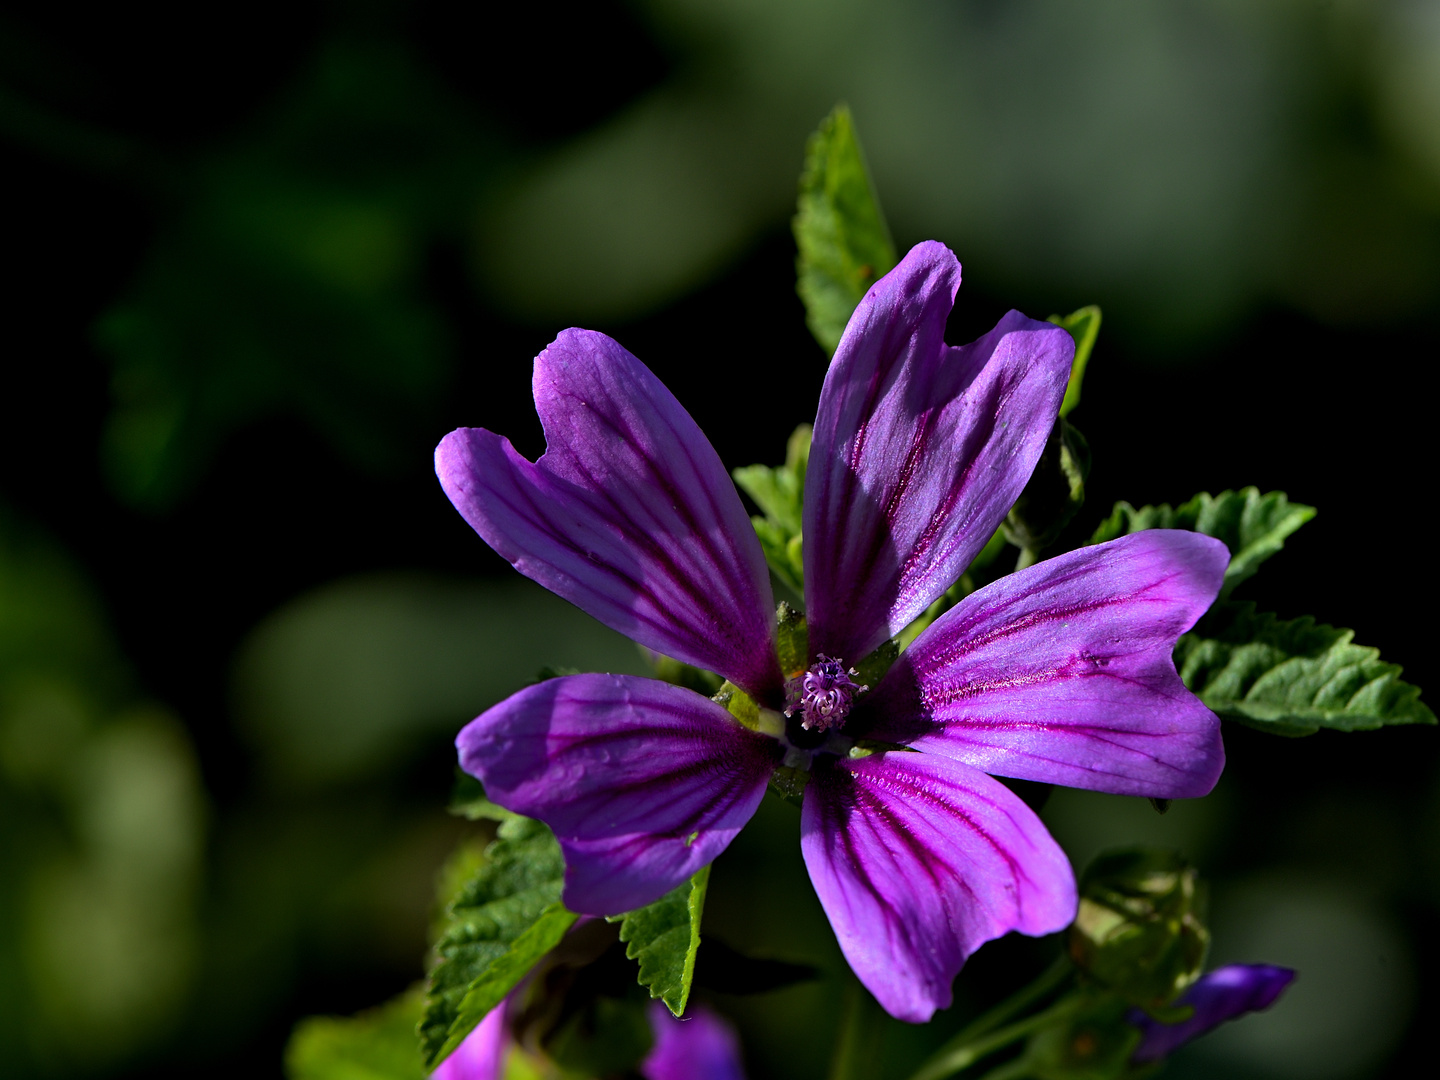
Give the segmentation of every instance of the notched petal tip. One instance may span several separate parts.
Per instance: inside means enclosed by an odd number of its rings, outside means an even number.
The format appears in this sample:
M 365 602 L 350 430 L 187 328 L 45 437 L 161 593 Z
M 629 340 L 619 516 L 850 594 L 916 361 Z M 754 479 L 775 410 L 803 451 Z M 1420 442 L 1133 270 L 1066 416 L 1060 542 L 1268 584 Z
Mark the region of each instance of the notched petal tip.
M 507 441 L 483 429 L 460 429 L 446 436 L 436 451 L 436 471 L 449 498 L 485 541 L 521 572 L 616 630 L 664 654 L 721 674 L 759 696 L 777 694 L 781 680 L 775 656 L 774 606 L 764 555 L 729 475 L 690 415 L 642 363 L 603 333 L 567 329 L 536 360 L 532 389 L 548 445 L 545 455 L 532 464 Z
M 944 328 L 959 282 L 959 266 L 943 244 L 918 247 L 868 294 L 846 331 L 822 390 L 806 481 L 804 547 L 807 610 L 813 646 L 832 655 L 862 656 L 909 624 L 955 580 L 992 535 L 1026 483 L 1043 450 L 1062 400 L 1075 345 L 1064 329 L 1011 312 L 990 333 L 968 345 L 952 349 L 944 343 Z
M 1224 767 L 1219 718 L 1184 686 L 1172 662 L 1175 642 L 1213 602 L 1223 570 L 1224 547 L 1201 535 L 1171 530 L 1139 533 L 1062 555 L 1003 578 L 969 596 L 920 635 L 873 692 L 867 706 L 876 720 L 872 736 L 961 760 L 993 774 L 1115 793 L 1163 798 L 1190 798 L 1209 793 Z

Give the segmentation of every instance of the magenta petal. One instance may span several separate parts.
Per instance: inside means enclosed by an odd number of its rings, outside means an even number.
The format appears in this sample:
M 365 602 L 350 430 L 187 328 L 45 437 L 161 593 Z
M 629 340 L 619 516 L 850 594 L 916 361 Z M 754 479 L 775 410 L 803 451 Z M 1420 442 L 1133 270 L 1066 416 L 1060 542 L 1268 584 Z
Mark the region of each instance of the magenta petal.
M 505 1018 L 509 1002 L 508 998 L 489 1012 L 481 1022 L 466 1038 L 431 1074 L 431 1080 L 501 1080 L 505 1052 L 511 1044 L 505 1025 Z
M 547 441 L 547 452 L 532 465 L 507 440 L 483 429 L 457 429 L 436 450 L 436 472 L 449 499 L 484 540 L 521 572 L 618 631 L 655 650 L 724 675 L 757 695 L 779 687 L 772 594 L 763 553 L 731 479 L 699 427 L 658 379 L 632 355 L 604 334 L 568 329 L 535 359 L 533 393 Z
M 805 792 L 802 816 L 802 850 L 812 881 L 851 968 L 886 1010 L 899 1019 L 920 1023 L 952 1002 L 951 984 L 967 957 L 983 943 L 1013 930 L 1038 935 L 1059 931 L 1073 920 L 1077 903 L 1075 882 L 1068 860 L 1033 811 L 998 781 L 959 762 L 917 753 L 885 752 L 858 759 L 819 757 Z
M 1067 382 L 1074 346 L 1066 330 L 1010 312 L 990 333 L 970 345 L 952 349 L 943 342 L 944 328 L 960 282 L 960 265 L 945 245 L 929 241 L 913 248 L 896 268 L 873 286 L 850 319 L 822 388 L 807 474 L 804 507 L 805 594 L 811 650 L 854 662 L 906 626 L 954 582 L 995 531 L 1027 482 L 1052 428 Z
M 1218 969 L 1202 977 L 1179 998 L 1172 1007 L 1191 1006 L 1194 1011 L 1188 1019 L 1175 1024 L 1160 1023 L 1137 1010 L 1130 1014 L 1128 1021 L 1142 1031 L 1142 1039 L 1131 1059 L 1138 1063 L 1154 1061 L 1166 1056 L 1185 1043 L 1208 1032 L 1224 1022 L 1250 1012 L 1266 1009 L 1275 1002 L 1296 976 L 1295 970 L 1276 966 L 1255 964 L 1251 965 L 1233 965 Z
M 1217 594 L 1229 556 L 1223 542 L 1199 534 L 1175 530 L 1150 530 L 1074 551 L 1002 578 L 966 598 L 923 632 L 892 668 L 865 705 L 878 720 L 868 734 L 966 762 L 989 773 L 1116 793 L 1168 798 L 1200 796 L 1210 792 L 1225 763 L 1218 718 L 1181 683 L 1171 656 L 1176 641 L 1203 614 Z
M 481 780 L 490 799 L 514 812 L 544 821 L 555 833 L 567 858 L 564 904 L 575 912 L 609 916 L 653 902 L 714 859 L 753 815 L 781 753 L 778 741 L 743 728 L 724 708 L 692 691 L 658 681 L 628 676 L 585 674 L 547 680 L 520 691 L 468 724 L 456 738 L 463 768 Z
M 661 1002 L 655 1001 L 649 1006 L 649 1015 L 655 1038 L 654 1048 L 637 1069 L 644 1080 L 745 1080 L 739 1041 L 732 1027 L 719 1016 L 702 1006 L 691 1006 L 683 1020 L 675 1018 Z

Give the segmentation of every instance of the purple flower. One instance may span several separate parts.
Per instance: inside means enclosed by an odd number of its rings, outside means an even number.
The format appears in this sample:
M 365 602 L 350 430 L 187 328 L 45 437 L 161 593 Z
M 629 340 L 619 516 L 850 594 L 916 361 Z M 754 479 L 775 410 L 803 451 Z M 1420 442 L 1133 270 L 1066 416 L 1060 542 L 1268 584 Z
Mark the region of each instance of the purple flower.
M 655 1040 L 652 1050 L 637 1068 L 644 1080 L 745 1080 L 739 1042 L 730 1024 L 703 1006 L 693 1006 L 683 1020 L 674 1018 L 661 1002 L 653 1002 L 648 1013 Z M 493 1009 L 455 1051 L 431 1074 L 431 1080 L 500 1080 L 504 1075 L 505 1058 L 515 1043 L 506 1026 L 509 1017 L 510 999 Z
M 637 1070 L 647 1080 L 745 1080 L 739 1041 L 731 1026 L 716 1014 L 701 1006 L 693 1006 L 683 1019 L 676 1019 L 660 1001 L 650 1003 L 649 1014 L 655 1037 L 654 1047 Z
M 1257 964 L 1253 965 L 1233 965 L 1218 969 L 1202 977 L 1181 996 L 1172 1007 L 1192 1007 L 1194 1011 L 1188 1019 L 1172 1024 L 1162 1023 L 1135 1009 L 1126 1019 L 1142 1033 L 1141 1041 L 1131 1058 L 1138 1063 L 1155 1061 L 1167 1056 L 1182 1045 L 1212 1030 L 1220 1024 L 1244 1014 L 1269 1008 L 1295 978 L 1296 972 L 1288 968 Z
M 443 489 L 477 532 L 520 571 L 646 647 L 726 676 L 761 706 L 756 730 L 697 692 L 648 679 L 594 674 L 551 679 L 523 690 L 479 716 L 457 738 L 462 764 L 500 805 L 548 823 L 566 852 L 566 905 L 580 912 L 611 915 L 652 902 L 717 857 L 752 815 L 780 763 L 807 768 L 801 843 L 811 878 L 852 968 L 891 1015 L 918 1022 L 950 1003 L 952 978 L 979 944 L 1010 931 L 1049 934 L 1071 922 L 1077 901 L 1071 867 L 1034 813 L 991 774 L 1165 799 L 1206 794 L 1224 765 L 1218 719 L 1184 688 L 1170 658 L 1175 641 L 1215 599 L 1228 558 L 1223 543 L 1191 532 L 1149 531 L 1069 553 L 1003 578 L 971 595 L 928 627 L 873 688 L 859 686 L 850 668 L 916 618 L 957 579 L 1015 502 L 1040 456 L 1065 388 L 1074 346 L 1066 331 L 1012 312 L 976 343 L 949 348 L 942 336 L 960 281 L 960 265 L 944 245 L 924 242 L 871 289 L 853 315 L 823 384 L 806 479 L 803 546 L 810 667 L 787 682 L 778 665 L 773 599 L 762 551 L 729 475 L 693 420 L 649 370 L 608 336 L 568 329 L 536 359 L 532 386 L 548 449 L 532 464 L 491 431 L 461 428 L 442 440 L 435 457 Z M 870 752 L 855 744 L 861 737 L 897 747 Z

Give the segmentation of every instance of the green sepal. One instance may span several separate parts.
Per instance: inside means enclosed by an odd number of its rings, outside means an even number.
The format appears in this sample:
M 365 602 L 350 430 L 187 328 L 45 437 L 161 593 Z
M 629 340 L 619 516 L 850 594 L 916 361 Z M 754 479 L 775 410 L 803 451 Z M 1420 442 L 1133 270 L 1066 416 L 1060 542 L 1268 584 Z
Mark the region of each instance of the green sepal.
M 794 678 L 805 671 L 808 665 L 808 630 L 804 615 L 794 609 L 787 603 L 782 602 L 777 607 L 777 652 L 781 671 L 786 679 Z
M 1101 324 L 1101 309 L 1095 305 L 1089 305 L 1064 316 L 1052 315 L 1047 320 L 1067 330 L 1074 340 L 1075 350 L 1068 382 L 1059 412 L 1059 417 L 1064 418 L 1079 404 L 1084 376 Z
M 849 108 L 841 103 L 826 117 L 808 141 L 793 230 L 797 245 L 797 289 L 806 309 L 807 325 L 828 356 L 833 355 L 852 313 L 871 285 L 896 265 L 896 253 L 868 171 Z
M 425 1080 L 428 1074 L 416 1036 L 416 1026 L 424 1012 L 424 991 L 417 986 L 387 1003 L 351 1017 L 318 1016 L 306 1018 L 298 1023 L 284 1051 L 284 1067 L 287 1080 Z
M 812 433 L 811 425 L 803 424 L 794 429 L 788 441 L 785 465 L 773 467 L 758 464 L 735 469 L 732 473 L 733 480 L 760 508 L 764 516 L 752 517 L 752 522 L 769 567 L 783 583 L 799 594 L 803 592 L 803 497 Z
M 656 678 L 669 683 L 685 687 L 705 696 L 713 696 L 723 684 L 723 679 L 714 673 L 653 651 L 640 645 L 641 655 L 652 665 Z
M 1057 419 L 1031 477 L 1001 527 L 1007 540 L 1032 556 L 1056 540 L 1084 503 L 1086 482 L 1091 468 L 1091 455 L 1088 442 L 1075 427 L 1063 419 Z
M 1401 666 L 1380 661 L 1378 649 L 1353 644 L 1353 631 L 1317 623 L 1310 616 L 1285 621 L 1270 613 L 1257 613 L 1252 603 L 1217 604 L 1193 632 L 1184 635 L 1177 644 L 1175 662 L 1186 685 L 1214 712 L 1264 731 L 1291 736 L 1309 735 L 1322 728 L 1344 731 L 1371 730 L 1389 725 L 1436 724 L 1435 714 L 1419 699 L 1420 689 L 1401 680 Z
M 429 975 L 426 1012 L 418 1028 L 426 1066 L 432 1068 L 451 1052 L 563 936 L 578 916 L 566 910 L 560 900 L 564 876 L 564 860 L 552 832 L 540 822 L 516 816 L 501 822 L 496 840 L 486 849 L 484 861 L 472 879 L 464 884 L 449 907 L 447 925 L 435 947 L 436 961 Z
M 784 801 L 798 807 L 803 807 L 804 791 L 809 779 L 809 771 L 781 764 L 773 771 L 768 783 L 768 789 Z
M 685 882 L 652 904 L 620 916 L 620 941 L 627 943 L 626 956 L 639 962 L 638 983 L 648 989 L 651 997 L 661 999 L 676 1018 L 683 1015 L 692 984 L 696 956 L 700 942 L 700 928 L 710 869 L 707 865 Z
M 852 677 L 856 683 L 872 689 L 879 683 L 897 658 L 900 650 L 898 640 L 893 638 L 884 642 L 854 666 L 855 673 Z
M 1200 976 L 1209 945 L 1209 932 L 1203 921 L 1204 893 L 1196 871 L 1176 853 L 1157 849 L 1129 849 L 1101 854 L 1086 869 L 1079 883 L 1080 898 L 1076 918 L 1068 933 L 1068 955 L 1090 982 L 1113 992 L 1132 1005 L 1163 1009 Z
M 1136 508 L 1127 502 L 1118 502 L 1109 518 L 1100 524 L 1089 543 L 1096 544 L 1146 529 L 1159 528 L 1190 529 L 1218 538 L 1228 546 L 1231 556 L 1220 593 L 1222 600 L 1241 582 L 1254 574 L 1262 562 L 1281 550 L 1286 538 L 1315 516 L 1315 508 L 1289 501 L 1285 493 L 1277 491 L 1262 494 L 1252 486 L 1236 491 L 1224 491 L 1215 497 L 1203 492 L 1173 510 L 1168 504 Z
M 749 729 L 758 731 L 760 727 L 760 712 L 758 704 L 740 688 L 727 680 L 711 699 L 723 706 L 736 720 Z

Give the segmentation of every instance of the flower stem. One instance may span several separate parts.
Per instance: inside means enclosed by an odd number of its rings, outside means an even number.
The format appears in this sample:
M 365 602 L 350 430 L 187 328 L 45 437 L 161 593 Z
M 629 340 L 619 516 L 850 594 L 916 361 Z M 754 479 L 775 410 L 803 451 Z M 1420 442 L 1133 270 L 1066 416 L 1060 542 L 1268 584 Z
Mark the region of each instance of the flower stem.
M 1043 999 L 1063 984 L 1073 970 L 1067 958 L 1062 956 L 1036 980 L 970 1024 L 939 1049 L 911 1076 L 909 1080 L 944 1080 L 1004 1046 L 1032 1034 L 1064 1016 L 1075 1007 L 1075 998 L 1063 999 L 1046 1010 L 1004 1027 L 998 1026 Z
M 846 983 L 842 1018 L 827 1080 L 863 1080 L 874 1075 L 878 1065 L 883 1014 L 871 996 L 858 981 L 852 978 Z
M 1036 562 L 1039 554 L 1038 550 L 1027 547 L 1022 547 L 1017 558 L 1015 569 L 1017 571 L 1025 569 Z

